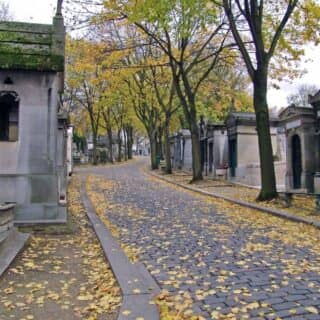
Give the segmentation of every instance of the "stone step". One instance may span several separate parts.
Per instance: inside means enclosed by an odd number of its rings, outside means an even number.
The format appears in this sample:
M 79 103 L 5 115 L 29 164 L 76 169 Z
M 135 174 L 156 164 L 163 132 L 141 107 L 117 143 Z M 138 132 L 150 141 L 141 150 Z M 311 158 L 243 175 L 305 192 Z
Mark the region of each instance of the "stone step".
M 7 231 L 0 232 L 0 245 L 5 241 L 11 231 L 12 230 L 5 230 Z
M 17 229 L 13 228 L 9 233 L 6 238 L 0 245 L 0 278 L 2 275 L 7 269 L 21 250 L 23 249 L 26 243 L 30 236 L 30 234 L 18 232 Z

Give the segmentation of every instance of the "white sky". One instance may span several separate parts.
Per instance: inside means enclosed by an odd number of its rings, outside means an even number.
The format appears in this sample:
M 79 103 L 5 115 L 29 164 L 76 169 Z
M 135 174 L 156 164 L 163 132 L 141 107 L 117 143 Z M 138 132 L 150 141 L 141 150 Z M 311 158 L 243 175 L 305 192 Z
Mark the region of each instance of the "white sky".
M 54 14 L 57 2 L 57 0 L 2 0 L 7 3 L 8 3 L 10 8 L 10 12 L 14 14 L 14 20 L 19 21 L 31 22 L 40 23 L 52 23 L 52 18 Z
M 280 83 L 281 90 L 269 89 L 268 98 L 269 107 L 277 106 L 278 107 L 283 107 L 287 106 L 286 98 L 290 93 L 294 92 L 296 87 L 301 83 L 314 84 L 320 88 L 320 46 L 313 48 L 309 48 L 306 50 L 308 59 L 312 59 L 312 62 L 302 64 L 302 67 L 308 70 L 307 74 L 300 79 L 296 79 L 293 83 Z M 9 3 L 10 9 L 14 16 L 14 20 L 20 21 L 40 23 L 51 23 L 56 8 L 57 0 L 5 0 L 3 1 Z

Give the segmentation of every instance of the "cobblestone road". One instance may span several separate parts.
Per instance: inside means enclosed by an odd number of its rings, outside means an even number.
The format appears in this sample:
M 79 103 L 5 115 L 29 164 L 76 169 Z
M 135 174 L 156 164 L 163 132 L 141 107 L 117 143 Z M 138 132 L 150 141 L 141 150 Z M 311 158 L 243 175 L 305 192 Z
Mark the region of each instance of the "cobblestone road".
M 231 319 L 320 319 L 320 231 L 308 226 L 300 225 L 219 201 L 211 200 L 169 185 L 149 177 L 141 172 L 141 161 L 124 165 L 92 169 L 90 173 L 102 176 L 110 181 L 110 188 L 104 191 L 110 208 L 106 214 L 109 220 L 120 229 L 120 241 L 140 249 L 139 260 L 145 264 L 162 289 L 167 290 L 173 295 L 182 295 L 188 291 L 193 299 L 193 313 L 200 314 L 207 319 L 224 319 L 227 315 Z

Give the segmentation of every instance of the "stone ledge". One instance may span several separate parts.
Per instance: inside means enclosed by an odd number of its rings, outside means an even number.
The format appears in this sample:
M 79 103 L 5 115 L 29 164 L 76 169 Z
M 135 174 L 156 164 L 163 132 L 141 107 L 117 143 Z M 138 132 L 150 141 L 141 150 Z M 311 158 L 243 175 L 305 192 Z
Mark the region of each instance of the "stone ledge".
M 15 207 L 15 203 L 7 203 L 1 204 L 0 202 L 0 212 L 5 211 L 7 211 L 14 208 Z

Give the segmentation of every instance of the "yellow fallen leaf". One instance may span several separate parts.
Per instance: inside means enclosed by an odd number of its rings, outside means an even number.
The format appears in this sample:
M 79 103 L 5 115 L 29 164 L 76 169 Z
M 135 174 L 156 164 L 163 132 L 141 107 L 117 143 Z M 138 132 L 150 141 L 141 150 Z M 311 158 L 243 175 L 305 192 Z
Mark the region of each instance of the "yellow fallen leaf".
M 13 288 L 11 287 L 4 289 L 4 292 L 7 294 L 11 294 L 15 292 Z
M 126 315 L 126 316 L 131 314 L 131 311 L 129 310 L 125 310 L 121 313 L 124 315 Z
M 93 298 L 93 296 L 89 294 L 87 295 L 81 295 L 76 298 L 81 301 L 85 301 L 92 300 Z
M 309 311 L 310 313 L 317 314 L 319 313 L 318 309 L 312 306 L 308 306 L 310 307 L 305 307 L 305 310 Z
M 141 290 L 137 288 L 135 289 L 133 289 L 133 293 L 137 294 L 141 293 Z

